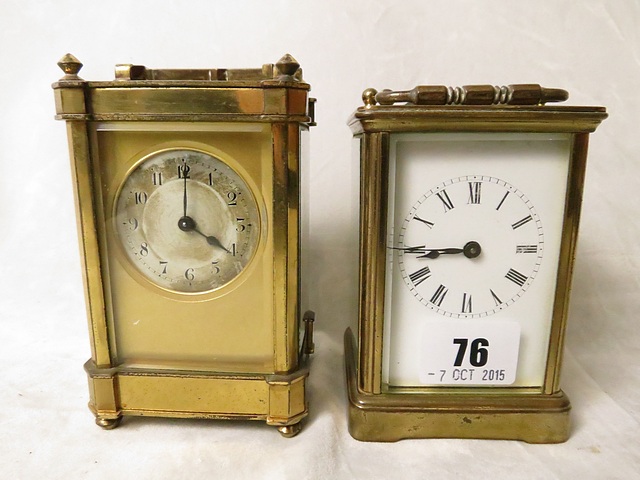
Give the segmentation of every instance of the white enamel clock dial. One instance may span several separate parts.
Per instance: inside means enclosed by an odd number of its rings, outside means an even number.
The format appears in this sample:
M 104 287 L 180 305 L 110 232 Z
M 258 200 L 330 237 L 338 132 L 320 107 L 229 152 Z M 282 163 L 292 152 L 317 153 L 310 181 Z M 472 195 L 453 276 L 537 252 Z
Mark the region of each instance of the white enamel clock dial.
M 207 153 L 191 149 L 170 149 L 151 154 L 142 160 L 128 175 L 117 197 L 114 217 L 116 231 L 128 261 L 148 280 L 161 288 L 182 293 L 203 293 L 222 287 L 236 278 L 251 261 L 259 240 L 260 218 L 258 206 L 249 187 L 239 174 L 223 161 Z
M 400 134 L 391 136 L 388 220 L 387 275 L 385 286 L 385 322 L 383 360 L 383 380 L 389 388 L 438 385 L 541 386 L 544 380 L 565 203 L 570 139 L 569 135 L 488 133 L 454 133 L 450 134 Z M 468 376 L 481 374 L 484 366 L 492 370 L 485 374 L 486 382 Z
M 464 318 L 478 318 L 487 316 L 508 307 L 520 298 L 533 281 L 543 259 L 544 239 L 542 224 L 531 201 L 514 186 L 498 178 L 484 175 L 467 175 L 447 180 L 427 191 L 408 212 L 397 235 L 398 267 L 409 290 L 421 304 L 447 317 Z

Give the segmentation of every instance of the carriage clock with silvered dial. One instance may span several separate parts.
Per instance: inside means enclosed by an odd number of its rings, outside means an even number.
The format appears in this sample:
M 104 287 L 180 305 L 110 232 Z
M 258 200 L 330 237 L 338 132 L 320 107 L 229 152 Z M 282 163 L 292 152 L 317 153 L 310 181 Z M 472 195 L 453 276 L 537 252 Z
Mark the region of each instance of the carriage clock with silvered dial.
M 92 356 L 85 366 L 90 384 L 90 406 L 100 427 L 113 428 L 126 415 L 227 419 L 258 419 L 277 427 L 284 436 L 296 435 L 307 412 L 306 381 L 308 374 L 307 356 L 312 350 L 312 311 L 304 315 L 304 336 L 300 324 L 300 176 L 309 126 L 313 124 L 313 103 L 298 64 L 290 55 L 257 69 L 156 70 L 136 65 L 117 65 L 115 81 L 83 81 L 78 75 L 82 63 L 69 54 L 58 63 L 66 75 L 54 84 L 57 118 L 67 122 L 91 341 Z
M 345 334 L 350 433 L 359 440 L 377 441 L 437 437 L 516 439 L 534 443 L 562 442 L 568 438 L 570 402 L 558 384 L 586 161 L 588 136 L 607 115 L 603 107 L 550 106 L 545 103 L 566 100 L 568 92 L 534 85 L 486 86 L 453 87 L 421 86 L 409 91 L 364 91 L 364 104 L 350 118 L 356 160 L 360 163 L 360 302 L 357 340 L 349 329 Z

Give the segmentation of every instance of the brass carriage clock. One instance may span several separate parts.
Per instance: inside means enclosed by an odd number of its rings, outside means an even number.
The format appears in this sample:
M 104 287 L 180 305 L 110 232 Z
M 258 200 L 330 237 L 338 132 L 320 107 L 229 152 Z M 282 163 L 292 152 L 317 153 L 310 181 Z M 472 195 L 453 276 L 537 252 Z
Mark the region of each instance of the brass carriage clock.
M 93 357 L 85 364 L 90 386 L 90 406 L 100 427 L 114 428 L 125 415 L 199 418 L 264 420 L 286 436 L 296 435 L 307 412 L 305 385 L 308 374 L 307 355 L 312 352 L 312 311 L 305 315 L 304 339 L 300 341 L 300 181 L 301 155 L 313 117 L 313 99 L 308 98 L 309 85 L 303 81 L 298 62 L 287 54 L 278 63 L 252 69 L 159 70 L 136 65 L 117 65 L 115 81 L 84 81 L 77 75 L 82 64 L 69 54 L 58 63 L 66 75 L 54 84 L 57 117 L 67 123 Z
M 364 106 L 357 109 L 348 122 L 354 135 L 354 151 L 361 165 L 360 196 L 360 300 L 357 343 L 350 329 L 344 334 L 349 404 L 349 430 L 356 439 L 371 441 L 393 441 L 405 438 L 459 437 L 464 438 L 517 439 L 533 443 L 565 442 L 569 434 L 569 400 L 559 387 L 559 376 L 586 161 L 588 136 L 607 115 L 603 107 L 548 106 L 544 103 L 566 100 L 567 92 L 533 85 L 481 86 L 454 87 L 424 86 L 401 92 L 366 90 L 363 94 Z

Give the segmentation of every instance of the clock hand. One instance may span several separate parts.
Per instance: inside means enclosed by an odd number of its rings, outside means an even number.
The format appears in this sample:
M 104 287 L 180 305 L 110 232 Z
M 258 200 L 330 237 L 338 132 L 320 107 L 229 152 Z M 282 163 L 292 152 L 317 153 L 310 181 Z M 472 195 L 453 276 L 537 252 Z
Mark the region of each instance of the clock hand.
M 464 255 L 468 258 L 475 258 L 479 256 L 482 250 L 480 245 L 478 242 L 474 241 L 469 241 L 464 245 L 463 250 Z
M 187 212 L 187 187 L 186 176 L 184 179 L 184 186 L 183 205 L 183 216 L 185 216 L 186 218 Z
M 189 232 L 193 231 L 199 234 L 204 237 L 209 245 L 214 246 L 220 248 L 224 250 L 228 253 L 232 253 L 227 248 L 223 246 L 219 240 L 214 236 L 205 234 L 198 229 L 195 221 L 191 217 L 184 215 L 178 222 L 178 226 L 182 231 Z
M 181 170 L 184 181 L 183 196 L 183 218 L 187 216 L 187 206 L 188 202 L 187 191 L 187 179 L 189 174 L 190 168 L 185 162 L 183 166 L 179 166 L 180 172 Z
M 407 253 L 424 253 L 429 250 L 427 250 L 424 245 L 420 245 L 422 246 L 402 247 L 389 247 L 395 250 L 399 250 L 404 252 Z
M 441 255 L 452 254 L 463 254 L 468 258 L 475 258 L 481 254 L 481 247 L 478 242 L 471 241 L 466 243 L 463 248 L 441 248 L 437 249 L 433 248 L 427 248 L 424 246 L 400 247 L 391 247 L 394 249 L 403 251 L 406 253 L 421 254 L 416 258 L 428 258 L 433 259 L 437 258 Z
M 404 253 L 423 254 L 416 258 L 421 258 L 425 257 L 430 258 L 435 258 L 442 254 L 456 254 L 463 253 L 463 249 L 459 248 L 427 248 L 424 246 L 414 246 L 410 247 L 391 247 L 394 249 L 403 251 Z
M 183 231 L 188 232 L 192 231 L 196 229 L 196 224 L 194 220 L 190 217 L 185 215 L 179 219 L 178 224 L 179 229 Z
M 445 248 L 443 249 L 435 249 L 428 251 L 424 254 L 417 257 L 418 258 L 430 258 L 432 259 L 437 258 L 441 255 L 446 254 L 456 254 L 463 253 L 463 249 L 457 248 Z
M 209 245 L 218 247 L 222 249 L 228 253 L 232 253 L 227 248 L 223 246 L 219 240 L 214 236 L 209 235 L 209 236 L 206 235 L 196 228 L 194 228 L 194 231 L 202 236 L 206 238 L 206 240 Z

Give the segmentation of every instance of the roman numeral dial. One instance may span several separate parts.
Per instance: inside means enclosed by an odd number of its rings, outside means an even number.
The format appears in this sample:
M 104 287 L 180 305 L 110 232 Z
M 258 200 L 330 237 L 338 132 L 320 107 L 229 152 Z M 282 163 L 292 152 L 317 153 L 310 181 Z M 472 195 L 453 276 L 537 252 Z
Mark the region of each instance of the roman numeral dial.
M 447 317 L 458 318 L 480 318 L 503 311 L 524 295 L 541 267 L 544 250 L 544 238 L 541 221 L 531 200 L 514 185 L 500 178 L 482 175 L 469 175 L 449 179 L 425 192 L 405 215 L 389 249 L 390 265 L 397 265 L 411 295 L 423 305 Z
M 469 197 L 467 203 L 472 204 L 480 204 L 481 200 L 481 192 L 482 182 L 474 181 L 468 183 L 469 187 Z
M 445 213 L 454 208 L 454 205 L 449 196 L 446 190 L 443 189 L 442 191 L 436 193 L 436 195 L 440 200 L 441 201 L 444 208 Z
M 426 266 L 409 275 L 410 279 L 417 288 L 422 282 L 430 277 L 430 270 L 428 266 Z

